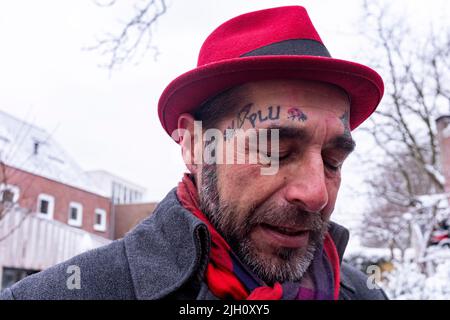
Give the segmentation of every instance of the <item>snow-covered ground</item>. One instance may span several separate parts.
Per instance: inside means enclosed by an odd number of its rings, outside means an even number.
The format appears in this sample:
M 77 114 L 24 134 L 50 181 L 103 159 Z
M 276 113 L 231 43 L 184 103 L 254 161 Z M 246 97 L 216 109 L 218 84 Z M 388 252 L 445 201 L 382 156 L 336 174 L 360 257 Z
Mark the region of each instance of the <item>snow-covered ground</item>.
M 418 265 L 411 262 L 401 263 L 394 263 L 395 270 L 385 274 L 385 279 L 380 285 L 391 299 L 404 300 L 450 300 L 450 257 L 448 257 L 450 253 L 450 249 L 441 249 L 445 251 L 446 259 L 436 264 L 433 271 L 427 275 L 421 271 Z
M 405 253 L 403 262 L 397 260 L 400 256 L 399 250 L 393 250 L 396 260 L 390 261 L 391 254 L 389 249 L 385 248 L 369 248 L 361 246 L 357 241 L 349 245 L 345 258 L 361 269 L 366 269 L 368 265 L 378 262 L 386 262 L 391 265 L 392 270 L 384 271 L 381 276 L 381 281 L 376 281 L 386 293 L 390 299 L 401 300 L 450 300 L 450 248 L 446 247 L 431 246 L 427 250 L 426 258 L 422 260 L 420 265 L 414 261 L 414 249 L 407 249 Z M 368 276 L 372 275 L 367 271 Z M 364 272 L 367 270 L 360 270 Z

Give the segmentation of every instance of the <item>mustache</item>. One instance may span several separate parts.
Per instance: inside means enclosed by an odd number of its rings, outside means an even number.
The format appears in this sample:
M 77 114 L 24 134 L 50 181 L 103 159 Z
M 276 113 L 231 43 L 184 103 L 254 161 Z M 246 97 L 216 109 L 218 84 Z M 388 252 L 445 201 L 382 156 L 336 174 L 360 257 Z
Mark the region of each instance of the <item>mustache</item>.
M 287 226 L 299 229 L 307 229 L 316 232 L 322 232 L 327 224 L 324 220 L 319 212 L 308 212 L 296 205 L 290 204 L 277 205 L 273 203 L 265 204 L 253 210 L 248 221 L 249 232 L 255 225 L 266 224 L 277 226 Z

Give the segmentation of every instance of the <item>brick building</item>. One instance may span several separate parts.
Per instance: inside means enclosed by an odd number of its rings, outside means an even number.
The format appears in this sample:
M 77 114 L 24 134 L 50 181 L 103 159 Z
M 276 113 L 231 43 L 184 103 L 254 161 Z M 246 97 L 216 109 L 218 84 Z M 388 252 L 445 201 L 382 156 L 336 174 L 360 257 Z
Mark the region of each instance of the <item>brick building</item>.
M 108 193 L 98 186 L 97 182 L 84 171 L 46 131 L 15 118 L 0 111 L 0 162 L 2 169 L 0 173 L 0 182 L 1 200 L 17 203 L 21 208 L 37 214 L 43 218 L 59 221 L 106 238 L 112 238 L 111 219 L 111 200 Z
M 119 204 L 114 206 L 115 223 L 114 226 L 115 230 L 114 234 L 114 238 L 117 239 L 121 238 L 129 231 L 133 228 L 140 222 L 147 217 L 153 212 L 156 207 L 157 203 L 136 203 L 134 204 Z
M 89 191 L 76 187 L 45 177 L 16 168 L 4 164 L 4 169 L 0 176 L 1 181 L 6 181 L 7 190 L 12 191 L 14 199 L 19 206 L 32 212 L 36 213 L 41 217 L 46 219 L 59 221 L 106 238 L 112 238 L 110 229 L 111 221 L 111 200 L 103 195 Z M 3 190 L 5 190 L 5 184 L 3 184 Z
M 145 193 L 145 189 L 136 184 L 102 170 L 85 172 L 46 131 L 0 111 L 0 289 L 6 287 L 30 274 L 47 268 L 85 251 L 105 245 L 122 236 L 153 211 L 154 204 L 141 203 Z

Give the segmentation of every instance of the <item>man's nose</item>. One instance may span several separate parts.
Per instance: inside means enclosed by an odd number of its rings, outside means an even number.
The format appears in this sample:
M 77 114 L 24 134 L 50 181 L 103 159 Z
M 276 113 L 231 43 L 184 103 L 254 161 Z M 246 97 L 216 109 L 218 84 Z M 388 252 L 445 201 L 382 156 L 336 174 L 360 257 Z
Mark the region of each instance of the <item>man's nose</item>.
M 310 158 L 299 166 L 288 179 L 287 185 L 285 187 L 285 196 L 286 200 L 301 207 L 303 209 L 309 212 L 320 212 L 328 203 L 328 192 L 325 177 L 323 160 L 321 156 L 316 156 Z

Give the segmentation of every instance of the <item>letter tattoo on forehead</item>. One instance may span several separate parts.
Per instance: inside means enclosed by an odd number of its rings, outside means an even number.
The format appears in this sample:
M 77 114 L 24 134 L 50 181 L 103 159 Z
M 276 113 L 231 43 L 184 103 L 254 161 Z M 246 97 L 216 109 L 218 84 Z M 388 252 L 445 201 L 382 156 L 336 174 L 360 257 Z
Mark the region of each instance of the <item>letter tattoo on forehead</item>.
M 253 103 L 248 103 L 250 104 L 245 105 L 239 112 L 237 116 L 237 128 L 241 128 L 248 117 L 248 115 L 250 112 L 251 108 L 253 105 Z M 234 123 L 234 120 L 233 121 Z
M 349 124 L 349 113 L 347 110 L 340 118 L 341 121 L 344 127 L 344 135 L 350 137 L 351 137 L 351 132 Z
M 254 103 L 247 103 L 244 107 L 240 109 L 235 119 L 232 120 L 230 124 L 225 130 L 224 134 L 225 140 L 230 139 L 234 134 L 234 130 L 242 128 L 246 121 L 247 121 L 251 124 L 252 128 L 255 128 L 257 122 L 262 123 L 268 120 L 276 120 L 280 118 L 280 114 L 281 108 L 280 106 L 269 106 L 264 110 L 259 109 L 254 112 L 251 112 L 251 108 L 253 107 Z

